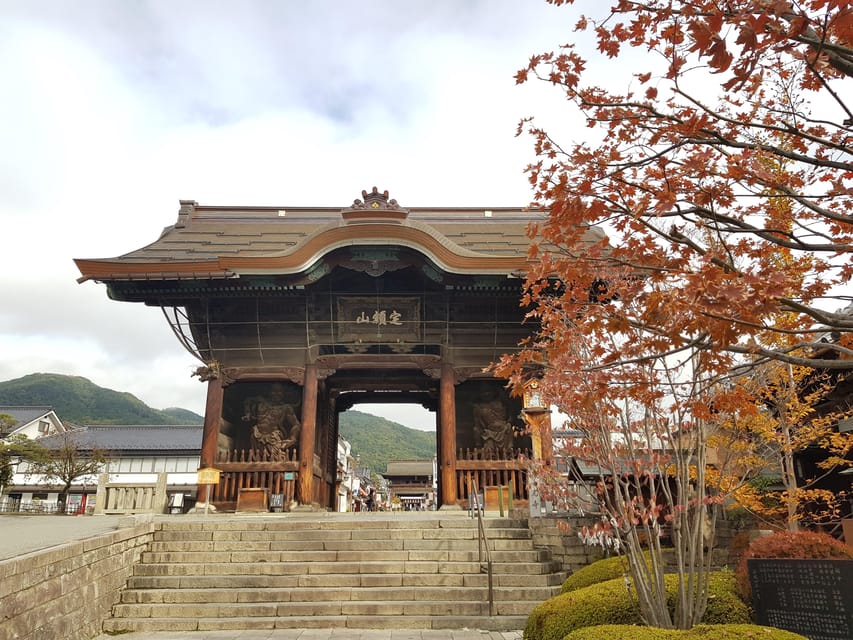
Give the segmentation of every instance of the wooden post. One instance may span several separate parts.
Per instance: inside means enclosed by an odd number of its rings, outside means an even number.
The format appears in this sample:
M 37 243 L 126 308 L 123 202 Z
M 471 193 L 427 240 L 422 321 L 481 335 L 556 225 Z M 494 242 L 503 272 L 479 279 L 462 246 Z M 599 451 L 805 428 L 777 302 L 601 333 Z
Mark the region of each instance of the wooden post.
M 540 461 L 547 465 L 553 464 L 554 460 L 553 441 L 552 436 L 550 411 L 546 410 L 542 411 L 534 411 L 526 410 L 522 412 L 522 418 L 530 431 L 533 448 L 533 459 Z
M 299 443 L 299 455 L 298 500 L 301 505 L 310 505 L 314 502 L 313 487 L 314 457 L 318 392 L 317 365 L 307 365 L 305 370 L 303 392 L 301 427 Z
M 542 446 L 542 460 L 545 465 L 553 465 L 554 461 L 554 455 L 553 440 L 551 422 L 551 416 L 550 411 L 542 416 L 540 428 Z
M 441 370 L 439 403 L 440 407 L 440 417 L 439 421 L 440 435 L 439 441 L 440 445 L 439 459 L 440 463 L 441 493 L 441 508 L 457 508 L 456 465 L 455 385 L 455 378 L 452 365 L 443 362 Z
M 210 378 L 208 383 L 204 423 L 200 459 L 200 468 L 215 466 L 223 405 L 224 390 L 220 380 L 216 378 Z M 198 502 L 206 501 L 205 489 L 203 485 L 198 485 L 196 497 Z

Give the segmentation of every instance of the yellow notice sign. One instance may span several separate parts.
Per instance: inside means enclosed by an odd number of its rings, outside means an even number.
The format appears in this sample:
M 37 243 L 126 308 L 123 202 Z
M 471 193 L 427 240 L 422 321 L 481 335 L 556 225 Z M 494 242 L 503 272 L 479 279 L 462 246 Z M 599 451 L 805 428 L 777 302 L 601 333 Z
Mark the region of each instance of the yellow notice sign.
M 197 479 L 197 484 L 218 484 L 219 482 L 221 470 L 210 467 L 208 468 L 202 468 L 197 471 L 198 478 Z

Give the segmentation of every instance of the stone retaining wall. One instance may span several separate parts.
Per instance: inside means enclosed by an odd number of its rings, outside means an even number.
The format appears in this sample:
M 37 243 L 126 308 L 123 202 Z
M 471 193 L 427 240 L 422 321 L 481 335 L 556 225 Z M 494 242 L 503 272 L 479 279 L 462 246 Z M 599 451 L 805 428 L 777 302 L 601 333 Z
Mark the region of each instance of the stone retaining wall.
M 533 537 L 534 543 L 537 547 L 550 549 L 553 559 L 561 564 L 563 571 L 569 574 L 603 557 L 601 548 L 585 546 L 578 536 L 578 532 L 584 524 L 592 524 L 592 520 L 587 521 L 581 518 L 570 518 L 554 516 L 544 516 L 539 518 L 529 518 L 529 526 Z M 561 523 L 570 525 L 567 530 Z
M 107 618 L 141 555 L 153 538 L 154 521 L 141 523 L 129 518 L 129 526 L 110 533 L 5 560 L 0 561 L 0 640 L 89 640 L 100 633 L 103 620 Z
M 560 562 L 564 572 L 570 574 L 605 556 L 604 552 L 601 548 L 583 544 L 577 534 L 585 524 L 591 526 L 596 522 L 594 518 L 569 517 L 552 515 L 529 519 L 529 526 L 536 546 L 549 549 L 554 560 Z M 717 521 L 713 566 L 720 568 L 726 567 L 732 570 L 736 568 L 739 560 L 732 547 L 732 541 L 737 534 L 742 531 L 743 524 L 738 522 Z M 665 554 L 664 560 L 671 569 L 675 567 L 672 554 Z

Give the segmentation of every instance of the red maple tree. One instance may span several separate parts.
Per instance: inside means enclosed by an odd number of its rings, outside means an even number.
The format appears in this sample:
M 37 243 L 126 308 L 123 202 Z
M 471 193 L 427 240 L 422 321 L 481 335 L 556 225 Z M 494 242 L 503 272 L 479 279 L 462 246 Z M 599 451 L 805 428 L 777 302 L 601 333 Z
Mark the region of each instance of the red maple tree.
M 504 358 L 495 369 L 520 388 L 536 366 L 544 396 L 569 416 L 569 424 L 584 435 L 571 453 L 596 464 L 600 475 L 593 488 L 603 519 L 591 536 L 611 536 L 627 553 L 646 621 L 659 626 L 690 627 L 702 618 L 710 560 L 702 551 L 714 527 L 712 506 L 731 496 L 745 475 L 728 476 L 708 463 L 709 437 L 744 399 L 729 378 L 775 361 L 827 370 L 853 367 L 853 315 L 841 308 L 852 299 L 843 291 L 852 274 L 853 116 L 843 97 L 853 74 L 853 11 L 847 2 L 820 0 L 644 1 L 616 0 L 610 10 L 577 19 L 577 31 L 594 33 L 597 51 L 584 51 L 572 44 L 533 57 L 516 78 L 519 83 L 537 79 L 554 85 L 585 120 L 594 141 L 562 144 L 528 118 L 518 130 L 533 137 L 537 159 L 527 169 L 534 192 L 533 207 L 548 211 L 547 220 L 529 228 L 535 265 L 528 274 L 523 302 L 540 328 L 518 354 Z M 649 565 L 640 551 L 664 524 L 672 530 L 680 579 L 675 617 L 666 611 L 659 549 Z M 617 91 L 599 85 L 610 77 L 608 63 L 616 76 L 629 66 L 634 72 L 628 85 Z M 591 242 L 591 226 L 604 232 Z M 551 0 L 554 5 L 570 5 L 572 0 Z
M 853 316 L 837 309 L 851 299 L 837 289 L 849 281 L 853 268 L 851 128 L 853 117 L 842 96 L 853 70 L 853 12 L 848 3 L 818 0 L 797 3 L 754 0 L 727 2 L 620 2 L 598 20 L 582 16 L 576 28 L 595 31 L 600 54 L 617 64 L 649 65 L 636 71 L 632 88 L 617 94 L 586 81 L 587 62 L 573 45 L 533 57 L 517 77 L 518 83 L 535 77 L 559 87 L 593 130 L 600 130 L 602 142 L 561 145 L 529 119 L 521 127 L 534 137 L 538 160 L 527 168 L 537 205 L 549 211 L 548 222 L 530 231 L 543 266 L 531 278 L 559 278 L 570 285 L 561 296 L 571 307 L 588 302 L 584 292 L 606 285 L 606 298 L 630 301 L 635 309 L 604 307 L 601 321 L 637 323 L 650 329 L 670 349 L 690 344 L 716 353 L 721 366 L 733 364 L 732 356 L 768 357 L 829 368 L 850 368 L 850 333 L 831 343 L 835 357 L 808 357 L 816 326 L 850 332 Z M 588 225 L 602 225 L 609 237 L 580 251 L 582 234 Z M 646 341 L 629 350 L 620 345 L 618 357 L 634 357 L 650 345 Z M 528 302 L 534 302 L 543 285 L 533 284 Z M 788 340 L 767 339 L 773 333 L 785 335 Z

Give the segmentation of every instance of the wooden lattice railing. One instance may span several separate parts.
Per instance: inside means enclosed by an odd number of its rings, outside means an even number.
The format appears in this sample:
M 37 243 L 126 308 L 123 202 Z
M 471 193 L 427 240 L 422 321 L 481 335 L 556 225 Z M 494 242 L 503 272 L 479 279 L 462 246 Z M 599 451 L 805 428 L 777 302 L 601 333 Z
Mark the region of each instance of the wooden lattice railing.
M 221 471 L 219 485 L 213 487 L 212 500 L 218 503 L 236 503 L 240 489 L 259 488 L 266 489 L 270 495 L 283 495 L 283 505 L 289 505 L 295 498 L 299 464 L 296 450 L 292 449 L 279 459 L 272 459 L 261 450 L 246 449 L 221 452 L 214 466 Z
M 469 487 L 473 485 L 481 488 L 503 486 L 509 487 L 514 501 L 528 500 L 527 479 L 527 468 L 531 455 L 529 450 L 512 449 L 484 450 L 480 449 L 461 449 L 457 451 L 456 470 L 457 494 L 460 504 L 468 505 L 469 495 Z
M 235 463 L 250 463 L 254 462 L 263 463 L 295 462 L 298 461 L 297 452 L 295 448 L 291 448 L 283 453 L 282 457 L 271 457 L 265 450 L 257 449 L 236 449 L 224 451 L 220 450 L 217 459 L 217 467 L 221 468 L 220 464 Z
M 270 495 L 283 495 L 284 505 L 289 505 L 296 497 L 299 462 L 295 450 L 290 450 L 282 459 L 270 460 L 261 450 L 234 450 L 221 453 L 214 466 L 221 470 L 219 485 L 212 487 L 211 499 L 218 504 L 235 504 L 241 489 L 266 489 Z M 473 483 L 482 488 L 503 486 L 508 487 L 514 501 L 524 501 L 528 500 L 527 483 L 527 467 L 530 456 L 530 451 L 518 449 L 491 450 L 475 449 L 461 449 L 457 452 L 456 471 L 457 494 L 460 504 L 467 505 L 469 497 L 468 487 Z

